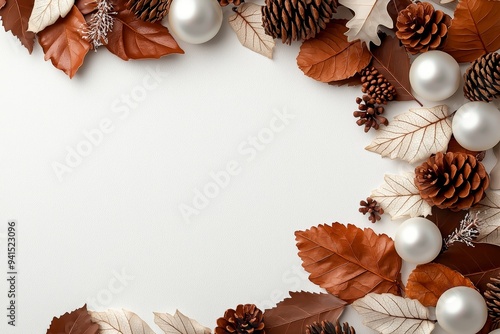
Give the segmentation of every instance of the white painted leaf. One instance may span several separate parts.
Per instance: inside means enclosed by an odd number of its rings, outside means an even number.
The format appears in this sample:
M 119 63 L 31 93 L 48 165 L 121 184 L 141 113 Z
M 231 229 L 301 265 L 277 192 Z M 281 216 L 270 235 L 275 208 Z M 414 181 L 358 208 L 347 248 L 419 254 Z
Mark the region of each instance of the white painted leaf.
M 401 297 L 390 294 L 376 294 L 372 293 L 356 301 L 353 304 L 354 309 L 362 316 L 364 325 L 377 331 L 382 334 L 427 334 L 431 333 L 435 326 L 434 321 L 430 320 L 430 316 L 428 308 L 424 307 L 419 301 Z
M 339 0 L 339 3 L 349 8 L 355 12 L 355 16 L 345 25 L 350 29 L 346 33 L 349 43 L 358 39 L 365 42 L 368 48 L 370 47 L 370 42 L 372 42 L 376 45 L 380 45 L 381 41 L 378 35 L 379 25 L 382 25 L 388 28 L 393 28 L 393 22 L 388 12 L 387 7 L 390 1 L 391 0 Z
M 479 204 L 479 205 L 471 209 L 471 214 L 478 214 L 478 218 L 480 219 L 479 234 L 475 241 L 476 242 L 480 242 L 496 244 L 500 244 L 500 194 L 490 190 L 486 190 L 486 196 Z
M 406 173 L 401 175 L 387 174 L 384 177 L 385 183 L 379 188 L 373 191 L 370 196 L 377 201 L 384 210 L 384 212 L 390 214 L 393 220 L 405 217 L 409 217 L 426 216 L 431 214 L 431 206 L 421 197 L 417 188 L 414 183 L 414 179 L 415 175 L 412 173 Z
M 37 33 L 43 30 L 57 21 L 59 17 L 65 17 L 69 13 L 72 8 L 74 4 L 75 0 L 35 0 L 33 10 L 30 17 L 28 25 L 28 31 L 33 31 L 31 32 Z
M 154 322 L 161 328 L 165 334 L 210 334 L 211 330 L 208 328 L 201 325 L 196 321 L 182 314 L 178 309 L 173 316 L 167 313 L 154 313 L 155 317 Z
M 445 104 L 431 108 L 421 108 L 411 109 L 407 112 L 397 116 L 394 119 L 387 127 L 378 131 L 376 136 L 370 145 L 365 148 L 366 150 L 377 153 L 384 157 L 388 157 L 392 159 L 400 159 L 413 163 L 428 157 L 433 154 L 445 151 L 449 143 L 452 133 L 452 123 L 448 107 Z
M 265 31 L 262 25 L 262 14 L 261 10 L 262 6 L 251 3 L 244 3 L 235 10 L 235 14 L 229 18 L 229 24 L 236 33 L 238 38 L 242 45 L 254 51 L 272 59 L 275 42 L 273 38 L 265 33 Z
M 490 188 L 495 190 L 499 190 L 500 188 L 500 144 L 497 144 L 493 149 L 493 151 L 497 159 L 497 162 L 493 169 L 491 170 L 490 175 Z
M 137 314 L 127 310 L 108 310 L 104 312 L 97 312 L 91 311 L 89 312 L 93 321 L 97 323 L 100 327 L 99 334 L 156 334 Z

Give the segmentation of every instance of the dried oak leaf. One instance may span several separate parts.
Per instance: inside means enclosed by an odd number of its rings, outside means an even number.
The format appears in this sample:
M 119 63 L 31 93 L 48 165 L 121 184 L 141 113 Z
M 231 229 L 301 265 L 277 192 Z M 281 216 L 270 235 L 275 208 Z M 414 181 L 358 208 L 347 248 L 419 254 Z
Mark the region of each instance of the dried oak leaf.
M 13 35 L 19 39 L 23 46 L 25 46 L 31 55 L 33 50 L 35 39 L 35 33 L 28 31 L 28 23 L 34 4 L 34 0 L 9 0 L 6 4 L 4 0 L 3 6 L 0 6 L 0 15 L 5 31 L 11 31 Z
M 372 64 L 395 88 L 397 93 L 396 98 L 397 101 L 407 101 L 414 100 L 421 105 L 423 105 L 411 94 L 411 87 L 409 78 L 410 60 L 404 46 L 400 45 L 399 40 L 393 37 L 387 36 L 380 46 L 371 51 L 373 58 Z
M 297 245 L 304 269 L 310 273 L 309 279 L 331 293 L 348 302 L 352 302 L 372 292 L 381 293 L 391 293 L 400 296 L 400 272 L 402 264 L 402 260 L 396 252 L 393 240 L 384 234 L 378 235 L 371 229 L 360 229 L 350 224 L 346 226 L 337 222 L 331 225 L 320 225 L 304 231 L 295 231 Z
M 326 320 L 334 322 L 339 318 L 347 303 L 330 294 L 319 293 L 302 292 L 290 292 L 291 297 L 285 299 L 279 303 L 274 308 L 265 310 L 263 321 L 265 324 L 265 330 L 266 334 L 302 334 L 306 332 L 306 326 L 316 322 L 320 322 Z
M 408 298 L 415 299 L 427 307 L 435 307 L 440 296 L 446 291 L 451 288 L 459 286 L 466 286 L 472 288 L 476 288 L 470 280 L 459 273 L 443 265 L 434 263 L 426 264 L 417 266 L 410 275 L 406 287 L 406 295 Z
M 460 273 L 472 281 L 472 282 L 483 294 L 486 290 L 486 285 L 490 280 L 491 277 L 497 277 L 500 273 L 500 246 L 484 243 L 476 243 L 474 247 L 469 247 L 463 243 L 455 243 L 433 261 L 442 264 Z
M 342 21 L 335 21 L 328 24 L 326 29 L 319 33 L 315 38 L 307 40 L 301 45 L 297 61 L 298 67 L 308 76 L 316 80 L 326 83 L 350 78 L 369 64 L 371 59 L 371 55 L 367 48 L 359 40 L 348 43 L 347 38 L 344 34 L 347 30 Z
M 200 324 L 195 320 L 188 317 L 181 313 L 180 311 L 176 310 L 176 312 L 173 316 L 167 313 L 154 313 L 154 321 L 162 330 L 166 334 L 210 334 L 211 330 L 209 328 L 205 327 Z
M 272 59 L 275 42 L 273 38 L 265 33 L 262 23 L 262 6 L 251 3 L 244 3 L 238 7 L 233 7 L 234 15 L 229 18 L 229 24 L 235 32 L 241 44 L 249 49 Z
M 453 56 L 459 62 L 470 62 L 489 52 L 494 52 L 500 49 L 500 19 L 500 3 L 491 1 L 477 0 L 460 0 L 454 12 L 454 17 L 448 33 L 447 41 L 443 50 Z
M 167 28 L 157 23 L 146 22 L 136 18 L 134 14 L 127 10 L 121 10 L 115 17 L 115 22 L 112 30 L 108 35 L 108 43 L 105 47 L 112 53 L 124 60 L 154 58 L 156 59 L 166 55 L 174 53 L 183 54 L 184 52 L 177 43 L 169 32 Z
M 99 325 L 92 322 L 90 314 L 87 310 L 87 306 L 85 304 L 82 308 L 77 309 L 70 313 L 66 313 L 58 318 L 54 317 L 47 331 L 47 334 L 62 334 L 60 333 L 69 334 L 97 334 L 99 330 Z
M 75 5 L 65 18 L 60 18 L 55 24 L 48 27 L 39 33 L 39 42 L 45 54 L 45 60 L 50 60 L 55 67 L 65 72 L 71 78 L 74 76 L 83 63 L 86 55 L 90 49 L 90 43 L 83 38 L 83 31 L 82 27 L 86 26 L 86 21 L 76 6 Z
M 443 238 L 443 239 L 447 237 L 459 226 L 461 221 L 466 217 L 467 211 L 462 210 L 454 212 L 448 209 L 440 209 L 433 205 L 431 215 L 427 216 L 426 218 L 435 223 L 439 229 Z

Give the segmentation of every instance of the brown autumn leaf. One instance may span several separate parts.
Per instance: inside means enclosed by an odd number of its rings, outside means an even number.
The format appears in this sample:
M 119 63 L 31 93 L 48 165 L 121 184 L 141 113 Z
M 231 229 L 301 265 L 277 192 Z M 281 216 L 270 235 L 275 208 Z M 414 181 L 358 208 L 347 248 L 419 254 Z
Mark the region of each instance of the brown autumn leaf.
M 263 321 L 265 324 L 265 330 L 266 334 L 301 334 L 305 333 L 306 327 L 314 322 L 320 322 L 326 320 L 334 322 L 340 317 L 347 303 L 330 294 L 319 293 L 302 292 L 290 292 L 291 297 L 285 299 L 279 303 L 274 308 L 265 310 Z
M 349 78 L 342 80 L 329 82 L 329 85 L 337 86 L 341 87 L 340 86 L 346 85 L 350 87 L 351 86 L 357 86 L 362 84 L 361 81 L 361 75 L 358 73 L 353 76 Z
M 70 313 L 66 313 L 58 318 L 54 317 L 46 334 L 62 334 L 60 333 L 69 334 L 97 334 L 99 331 L 99 325 L 92 322 L 91 317 L 87 310 L 87 306 L 86 305 Z
M 347 31 L 347 27 L 340 21 L 333 21 L 328 24 L 325 30 L 321 31 L 315 38 L 307 40 L 301 45 L 297 61 L 298 67 L 308 76 L 314 79 L 325 83 L 347 79 L 353 76 L 368 65 L 371 59 L 371 55 L 367 48 L 359 40 L 351 42 L 347 42 L 347 37 L 344 35 Z
M 391 293 L 400 296 L 400 272 L 402 264 L 402 260 L 396 252 L 393 240 L 384 234 L 378 235 L 371 229 L 360 229 L 350 224 L 346 226 L 338 222 L 331 225 L 320 225 L 304 231 L 295 231 L 297 245 L 304 269 L 310 273 L 309 279 L 329 292 L 350 303 L 372 292 L 377 293 Z
M 3 5 L 0 5 L 0 16 L 2 19 L 2 23 L 6 31 L 11 31 L 13 35 L 19 39 L 23 46 L 25 46 L 31 55 L 33 50 L 35 39 L 35 33 L 27 31 L 28 27 L 28 23 L 34 4 L 34 0 L 10 0 L 6 3 L 5 0 L 0 0 L 3 1 Z
M 414 100 L 422 106 L 422 104 L 412 95 L 410 82 L 409 78 L 410 60 L 403 45 L 401 46 L 398 39 L 393 37 L 387 36 L 383 41 L 380 47 L 374 48 L 371 52 L 373 56 L 373 60 L 372 64 L 395 88 L 397 92 L 396 100 L 401 101 L 407 101 Z
M 500 49 L 500 14 L 500 3 L 496 2 L 480 0 L 460 0 L 454 12 L 454 17 L 448 33 L 447 41 L 443 50 L 453 56 L 459 62 L 471 62 L 483 55 L 490 52 L 494 52 Z
M 483 160 L 485 156 L 485 151 L 473 151 L 466 149 L 459 144 L 456 140 L 454 136 L 452 136 L 449 143 L 448 144 L 447 152 L 453 152 L 458 153 L 456 152 L 461 152 L 475 156 L 479 161 Z
M 393 30 L 396 31 L 397 29 L 396 25 L 397 19 L 399 12 L 406 8 L 408 5 L 412 4 L 412 0 L 391 0 L 389 3 L 388 8 L 388 12 L 391 17 L 393 21 Z
M 167 28 L 157 23 L 152 23 L 143 21 L 137 18 L 134 14 L 127 10 L 121 10 L 115 17 L 115 22 L 112 30 L 108 35 L 108 43 L 105 47 L 112 53 L 124 60 L 154 58 L 156 59 L 166 55 L 174 53 L 183 54 L 184 52 L 177 43 L 169 32 Z
M 497 277 L 500 273 L 500 246 L 484 243 L 476 243 L 472 248 L 463 243 L 454 243 L 450 248 L 437 257 L 433 262 L 442 264 L 460 273 L 472 281 L 472 282 L 483 294 L 486 290 L 486 285 L 490 280 L 491 277 Z
M 93 12 L 97 9 L 97 0 L 76 0 L 75 3 L 75 4 L 82 14 L 85 15 L 89 14 Z
M 6 3 L 6 0 L 0 0 L 0 9 L 4 7 Z
M 425 306 L 435 307 L 440 296 L 446 291 L 451 288 L 459 286 L 466 286 L 472 288 L 476 288 L 470 280 L 459 273 L 443 265 L 434 263 L 425 264 L 417 266 L 410 275 L 406 287 L 406 297 L 417 300 Z
M 66 17 L 58 19 L 55 24 L 48 27 L 39 33 L 39 42 L 45 54 L 45 60 L 50 60 L 55 67 L 65 72 L 71 78 L 75 75 L 79 68 L 83 65 L 84 59 L 90 48 L 90 44 L 87 40 L 83 39 L 83 31 L 82 27 L 86 27 L 86 21 L 76 6 L 75 5 Z
M 459 227 L 461 221 L 466 217 L 467 211 L 460 211 L 454 212 L 448 209 L 441 209 L 434 206 L 432 208 L 432 214 L 426 217 L 428 219 L 435 223 L 439 229 L 443 238 L 447 238 L 457 227 Z

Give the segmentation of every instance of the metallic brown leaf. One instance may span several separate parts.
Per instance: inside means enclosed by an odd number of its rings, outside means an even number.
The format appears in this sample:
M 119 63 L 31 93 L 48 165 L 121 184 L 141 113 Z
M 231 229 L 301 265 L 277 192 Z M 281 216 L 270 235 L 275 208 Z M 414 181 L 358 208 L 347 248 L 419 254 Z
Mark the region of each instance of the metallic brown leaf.
M 7 3 L 3 0 L 3 5 L 0 4 L 0 16 L 2 19 L 2 23 L 6 31 L 11 31 L 29 51 L 29 53 L 32 53 L 35 39 L 35 33 L 27 31 L 28 27 L 28 23 L 34 4 L 34 0 L 9 0 Z
M 66 313 L 58 318 L 54 317 L 46 334 L 62 334 L 60 333 L 69 334 L 97 334 L 99 331 L 99 325 L 92 322 L 90 314 L 88 313 L 86 305 L 70 313 Z

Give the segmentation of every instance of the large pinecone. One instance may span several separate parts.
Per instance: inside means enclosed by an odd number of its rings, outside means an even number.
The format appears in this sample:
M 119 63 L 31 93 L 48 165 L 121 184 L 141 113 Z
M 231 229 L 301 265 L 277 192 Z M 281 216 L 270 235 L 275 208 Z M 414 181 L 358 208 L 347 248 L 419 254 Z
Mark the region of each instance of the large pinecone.
M 306 334 L 355 334 L 355 331 L 353 327 L 350 327 L 348 323 L 344 323 L 342 327 L 337 319 L 335 324 L 329 321 L 323 321 L 320 323 L 316 322 L 306 327 Z
M 470 208 L 481 201 L 485 195 L 485 191 L 489 185 L 489 177 L 482 163 L 477 160 L 473 155 L 462 153 L 449 152 L 445 154 L 440 152 L 430 158 L 415 169 L 415 184 L 419 191 L 422 198 L 432 205 L 436 206 L 441 209 L 449 209 L 453 211 L 457 211 Z
M 215 329 L 215 334 L 265 334 L 264 328 L 263 315 L 262 311 L 257 308 L 254 304 L 247 304 L 243 305 L 241 304 L 236 307 L 236 310 L 232 309 L 228 309 L 223 316 L 217 320 L 217 326 Z
M 292 41 L 301 40 L 312 38 L 318 33 L 325 28 L 335 12 L 338 5 L 338 0 L 266 0 L 265 4 L 262 8 L 263 24 L 266 33 L 274 38 L 281 38 L 282 42 L 290 45 Z
M 492 329 L 500 328 L 500 277 L 490 277 L 491 282 L 487 283 L 487 289 L 484 295 L 488 308 L 490 317 L 493 319 L 493 325 Z
M 484 101 L 488 102 L 495 98 L 500 96 L 500 54 L 496 53 L 489 53 L 475 60 L 467 70 L 464 75 L 465 82 L 464 89 L 464 93 L 467 98 L 472 101 Z
M 136 17 L 144 21 L 153 22 L 161 21 L 168 13 L 172 0 L 128 0 L 125 7 L 135 14 Z
M 425 2 L 418 2 L 409 5 L 398 14 L 396 25 L 397 29 L 396 34 L 409 53 L 415 54 L 422 53 L 431 50 L 439 49 L 444 45 L 451 22 L 451 17 L 440 10 L 435 10 L 431 3 Z
M 393 100 L 396 95 L 396 90 L 394 86 L 388 82 L 388 80 L 372 66 L 366 68 L 360 72 L 361 78 L 362 88 L 362 92 L 365 93 L 374 99 L 379 104 L 385 104 L 389 101 Z

